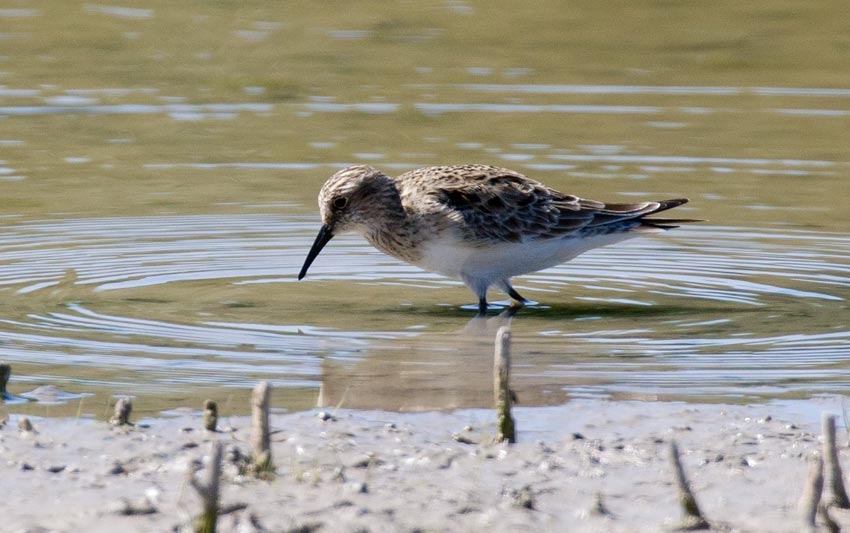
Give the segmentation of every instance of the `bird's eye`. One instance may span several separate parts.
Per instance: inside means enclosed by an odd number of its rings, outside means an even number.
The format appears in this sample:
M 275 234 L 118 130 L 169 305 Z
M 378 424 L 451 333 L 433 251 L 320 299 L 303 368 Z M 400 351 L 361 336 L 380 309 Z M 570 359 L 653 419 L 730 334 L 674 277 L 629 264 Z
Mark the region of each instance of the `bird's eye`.
M 348 202 L 348 198 L 344 197 L 338 197 L 334 199 L 332 204 L 334 208 L 339 209 L 343 209 L 347 206 Z

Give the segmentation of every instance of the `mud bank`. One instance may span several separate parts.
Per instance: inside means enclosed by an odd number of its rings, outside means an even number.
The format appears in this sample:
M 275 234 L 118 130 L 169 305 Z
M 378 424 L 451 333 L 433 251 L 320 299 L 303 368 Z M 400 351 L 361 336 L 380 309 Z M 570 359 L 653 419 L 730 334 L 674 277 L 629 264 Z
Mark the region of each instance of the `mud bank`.
M 185 531 L 200 511 L 199 498 L 187 481 L 190 473 L 204 469 L 215 439 L 225 446 L 219 531 L 488 531 L 658 531 L 674 529 L 682 520 L 669 453 L 670 440 L 678 442 L 683 464 L 704 514 L 716 528 L 746 531 L 801 531 L 797 504 L 804 487 L 809 457 L 820 453 L 820 411 L 842 412 L 838 398 L 801 403 L 742 406 L 582 400 L 555 407 L 516 409 L 518 443 L 494 444 L 495 414 L 482 410 L 412 414 L 348 410 L 271 415 L 274 480 L 262 481 L 240 473 L 240 463 L 250 452 L 250 417 L 221 418 L 218 432 L 202 430 L 201 411 L 173 413 L 122 428 L 89 419 L 31 419 L 35 431 L 18 430 L 18 416 L 11 415 L 0 432 L 4 496 L 2 500 L 3 531 Z M 846 431 L 839 427 L 838 440 L 842 462 L 850 461 Z

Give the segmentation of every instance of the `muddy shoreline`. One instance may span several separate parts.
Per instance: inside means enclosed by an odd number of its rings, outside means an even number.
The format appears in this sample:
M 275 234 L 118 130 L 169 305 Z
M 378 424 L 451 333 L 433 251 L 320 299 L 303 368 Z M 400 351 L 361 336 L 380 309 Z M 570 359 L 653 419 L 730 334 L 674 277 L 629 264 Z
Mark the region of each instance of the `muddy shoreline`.
M 225 447 L 221 503 L 229 512 L 220 518 L 219 531 L 657 531 L 673 529 L 682 522 L 668 450 L 672 438 L 679 444 L 682 462 L 706 517 L 717 527 L 745 531 L 800 531 L 797 503 L 803 491 L 809 458 L 820 453 L 819 412 L 835 412 L 841 425 L 841 403 L 838 398 L 749 406 L 577 400 L 558 407 L 516 408 L 518 443 L 494 444 L 495 414 L 485 409 L 411 414 L 360 410 L 313 411 L 271 416 L 273 460 L 277 477 L 267 482 L 239 474 L 238 459 L 250 453 L 250 417 L 221 418 L 217 433 L 203 430 L 200 410 L 141 420 L 127 428 L 87 419 L 31 418 L 35 432 L 18 430 L 19 415 L 11 415 L 0 432 L 5 496 L 3 504 L 3 531 L 184 531 L 200 509 L 199 499 L 187 482 L 189 472 L 205 468 L 212 440 L 220 440 Z M 838 441 L 841 461 L 850 461 L 846 430 L 839 426 Z

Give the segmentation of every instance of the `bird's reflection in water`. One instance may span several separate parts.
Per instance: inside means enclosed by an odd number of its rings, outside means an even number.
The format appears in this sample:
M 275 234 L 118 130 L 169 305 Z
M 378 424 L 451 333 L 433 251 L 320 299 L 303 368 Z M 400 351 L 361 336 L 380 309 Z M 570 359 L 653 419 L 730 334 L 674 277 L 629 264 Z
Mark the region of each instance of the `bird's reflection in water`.
M 510 326 L 514 317 L 524 312 L 522 307 L 505 307 L 497 316 L 475 316 L 460 330 L 426 333 L 419 336 L 371 343 L 365 354 L 357 358 L 327 357 L 322 361 L 322 380 L 318 401 L 318 407 L 339 407 L 401 411 L 445 410 L 469 408 L 493 408 L 493 378 L 494 344 L 496 332 L 503 326 Z M 527 359 L 522 350 L 523 342 L 515 342 L 515 359 L 523 362 L 523 372 L 514 376 L 511 386 L 523 400 L 523 405 L 550 405 L 563 403 L 569 399 L 561 377 L 554 378 L 536 370 L 534 362 Z
M 501 326 L 510 326 L 515 315 L 525 306 L 514 302 L 504 308 L 498 315 L 492 316 L 488 316 L 485 314 L 476 314 L 466 325 L 460 332 L 466 335 L 479 337 L 488 336 L 492 339 Z

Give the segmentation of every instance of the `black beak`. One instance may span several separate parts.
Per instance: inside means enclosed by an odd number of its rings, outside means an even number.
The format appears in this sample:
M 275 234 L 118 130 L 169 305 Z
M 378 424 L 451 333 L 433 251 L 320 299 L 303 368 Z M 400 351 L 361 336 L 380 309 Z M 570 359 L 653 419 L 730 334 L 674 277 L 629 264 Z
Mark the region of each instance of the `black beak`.
M 320 230 L 309 252 L 298 276 L 298 280 L 301 280 L 306 274 L 312 263 L 327 243 L 332 239 L 334 235 L 331 229 L 328 225 L 323 225 Z

